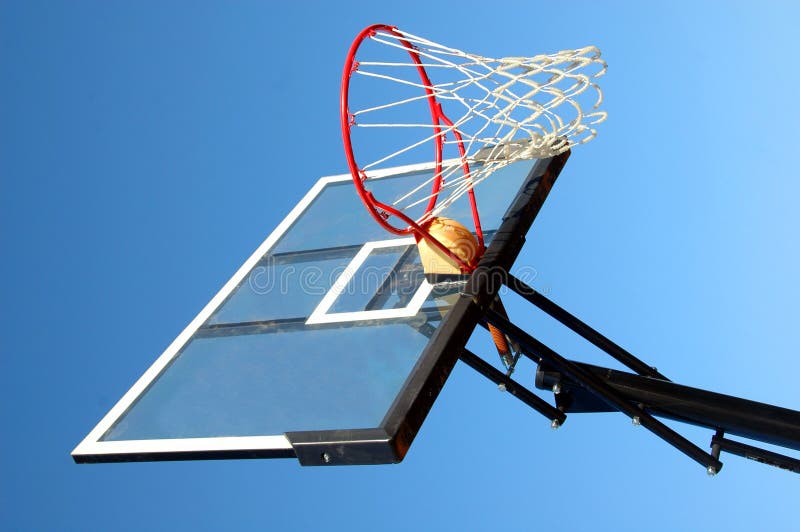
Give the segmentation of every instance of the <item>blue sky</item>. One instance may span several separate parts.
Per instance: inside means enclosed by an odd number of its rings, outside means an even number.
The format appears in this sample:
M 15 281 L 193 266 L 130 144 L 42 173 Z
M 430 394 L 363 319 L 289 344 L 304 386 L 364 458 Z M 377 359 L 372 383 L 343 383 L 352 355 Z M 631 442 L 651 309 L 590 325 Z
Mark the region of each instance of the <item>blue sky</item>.
M 798 409 L 800 257 L 796 139 L 800 113 L 793 98 L 800 79 L 794 54 L 798 10 L 791 2 L 634 4 L 621 3 L 441 2 L 433 6 L 411 1 L 389 7 L 366 2 L 310 3 L 3 2 L 0 6 L 0 239 L 5 310 L 0 325 L 0 465 L 0 528 L 50 530 L 348 529 L 559 530 L 796 529 L 797 476 L 728 455 L 723 473 L 710 479 L 701 468 L 619 414 L 573 416 L 560 431 L 459 364 L 404 462 L 396 466 L 307 469 L 290 460 L 75 466 L 68 453 L 249 255 L 318 177 L 346 171 L 337 122 L 340 68 L 351 39 L 362 27 L 378 21 L 488 56 L 523 55 L 596 44 L 611 67 L 602 81 L 609 116 L 597 140 L 575 151 L 532 231 L 518 264 L 537 270 L 536 286 L 678 382 Z M 584 348 L 512 304 L 520 323 L 557 339 L 578 358 Z M 693 441 L 706 447 L 710 432 L 686 428 Z

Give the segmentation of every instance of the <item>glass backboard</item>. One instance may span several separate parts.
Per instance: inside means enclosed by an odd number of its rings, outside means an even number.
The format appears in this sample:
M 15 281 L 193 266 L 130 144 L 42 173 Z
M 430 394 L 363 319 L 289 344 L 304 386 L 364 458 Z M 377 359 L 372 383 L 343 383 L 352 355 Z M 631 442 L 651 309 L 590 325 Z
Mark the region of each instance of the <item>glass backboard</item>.
M 490 301 L 496 289 L 476 277 L 488 268 L 510 268 L 528 229 L 568 156 L 516 163 L 501 169 L 475 191 L 489 247 L 476 273 L 461 282 L 431 283 L 424 276 L 413 238 L 393 236 L 374 223 L 359 200 L 349 175 L 321 178 L 199 314 L 73 451 L 75 462 L 96 462 L 215 458 L 296 457 L 304 464 L 387 463 L 401 461 L 475 326 L 481 301 Z M 383 171 L 371 176 L 373 190 L 385 197 L 402 194 L 412 181 L 431 175 L 432 166 L 416 165 Z M 448 209 L 448 217 L 465 219 L 470 216 L 466 198 Z

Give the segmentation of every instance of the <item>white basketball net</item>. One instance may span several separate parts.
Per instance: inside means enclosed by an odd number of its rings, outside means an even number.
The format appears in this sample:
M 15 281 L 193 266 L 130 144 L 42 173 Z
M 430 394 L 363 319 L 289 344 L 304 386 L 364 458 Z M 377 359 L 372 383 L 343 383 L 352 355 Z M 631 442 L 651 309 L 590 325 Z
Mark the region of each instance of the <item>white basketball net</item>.
M 431 88 L 453 126 L 440 125 L 447 146 L 456 144 L 452 129 L 460 132 L 472 170 L 470 176 L 463 175 L 457 161 L 450 160 L 443 174 L 445 180 L 434 215 L 441 212 L 460 196 L 502 167 L 519 160 L 554 156 L 596 137 L 595 126 L 607 118 L 606 112 L 598 110 L 602 100 L 602 91 L 594 81 L 608 69 L 597 48 L 589 47 L 530 57 L 489 58 L 447 47 L 417 36 L 397 30 L 415 48 L 432 83 Z M 434 126 L 417 113 L 404 114 L 390 111 L 405 106 L 418 106 L 427 99 L 416 65 L 406 53 L 393 54 L 399 61 L 360 61 L 354 74 L 399 84 L 416 89 L 412 96 L 350 111 L 354 126 L 365 128 L 419 128 L 423 133 L 408 144 L 361 167 L 366 171 L 379 169 L 411 150 L 435 140 Z M 407 209 L 427 201 L 430 196 L 430 182 L 425 182 L 394 202 L 399 208 Z M 393 36 L 378 32 L 370 41 L 406 52 L 406 48 Z M 408 115 L 421 118 L 419 123 L 394 121 L 395 116 L 408 121 Z M 393 120 L 384 120 L 388 114 Z

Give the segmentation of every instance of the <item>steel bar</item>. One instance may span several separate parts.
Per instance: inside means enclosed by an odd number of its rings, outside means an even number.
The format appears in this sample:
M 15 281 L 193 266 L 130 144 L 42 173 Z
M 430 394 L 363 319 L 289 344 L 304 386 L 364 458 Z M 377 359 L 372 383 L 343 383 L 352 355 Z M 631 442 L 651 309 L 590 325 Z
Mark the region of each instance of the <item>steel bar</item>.
M 725 438 L 714 436 L 712 439 L 712 445 L 718 446 L 720 450 L 762 463 L 783 469 L 796 473 L 800 473 L 800 460 L 787 456 Z
M 482 359 L 470 351 L 465 348 L 460 355 L 460 359 L 472 368 L 496 384 L 504 386 L 506 391 L 550 420 L 556 422 L 560 427 L 565 421 L 567 416 L 563 413 L 536 395 L 528 389 L 498 370 Z
M 640 374 L 664 380 L 669 379 L 602 334 L 543 295 L 513 275 L 509 274 L 507 284 L 513 291 L 588 341 L 631 369 Z

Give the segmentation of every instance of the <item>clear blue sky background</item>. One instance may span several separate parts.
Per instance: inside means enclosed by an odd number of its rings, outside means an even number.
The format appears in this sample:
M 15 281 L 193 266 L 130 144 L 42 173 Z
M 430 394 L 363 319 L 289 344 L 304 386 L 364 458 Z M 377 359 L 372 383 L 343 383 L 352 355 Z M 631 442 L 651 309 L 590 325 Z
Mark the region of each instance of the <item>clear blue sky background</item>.
M 603 2 L 400 2 L 378 8 L 378 2 L 236 2 L 0 2 L 0 237 L 3 309 L 0 332 L 0 530 L 202 530 L 207 529 L 444 530 L 682 530 L 687 529 L 796 530 L 800 477 L 730 456 L 721 475 L 709 479 L 701 468 L 621 415 L 573 416 L 560 431 L 465 367 L 458 365 L 405 461 L 397 466 L 304 469 L 293 460 L 94 465 L 73 465 L 69 452 L 219 288 L 319 176 L 346 171 L 338 128 L 338 83 L 348 42 L 365 25 L 381 21 L 484 55 L 523 55 L 596 44 L 611 66 L 603 81 L 610 117 L 595 142 L 576 150 L 533 230 L 519 263 L 537 269 L 537 287 L 680 382 L 799 409 L 800 260 L 797 163 L 798 109 L 797 8 L 790 2 L 625 3 Z M 512 304 L 512 312 L 528 327 L 560 340 L 573 357 L 588 350 Z M 706 447 L 711 433 L 689 428 L 690 438 Z

